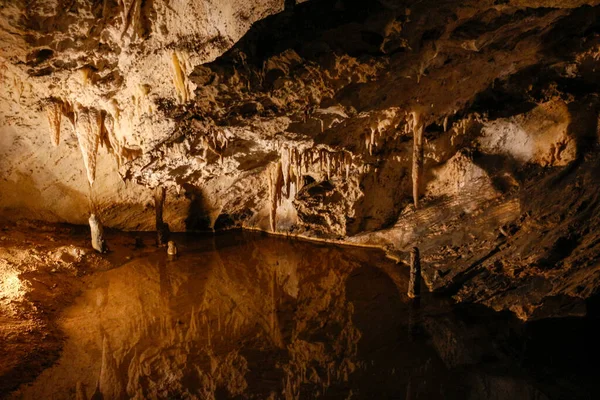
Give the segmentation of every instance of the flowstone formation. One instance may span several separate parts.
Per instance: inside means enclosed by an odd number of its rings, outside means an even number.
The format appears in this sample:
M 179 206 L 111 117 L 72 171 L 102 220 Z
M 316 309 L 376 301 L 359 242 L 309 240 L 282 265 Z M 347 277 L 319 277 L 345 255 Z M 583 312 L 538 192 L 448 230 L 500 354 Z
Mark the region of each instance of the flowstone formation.
M 315 0 L 295 3 L 271 0 L 229 3 L 144 1 L 42 1 L 5 3 L 0 10 L 0 79 L 5 89 L 0 94 L 0 170 L 1 216 L 85 224 L 92 206 L 107 227 L 147 231 L 155 228 L 154 187 L 166 189 L 163 219 L 172 231 L 216 230 L 239 227 L 385 248 L 391 254 L 407 262 L 411 247 L 419 247 L 428 289 L 449 292 L 458 300 L 483 303 L 498 310 L 510 309 L 523 319 L 585 314 L 585 299 L 597 295 L 596 265 L 598 261 L 596 179 L 599 100 L 597 69 L 600 65 L 599 0 L 507 0 L 387 1 Z

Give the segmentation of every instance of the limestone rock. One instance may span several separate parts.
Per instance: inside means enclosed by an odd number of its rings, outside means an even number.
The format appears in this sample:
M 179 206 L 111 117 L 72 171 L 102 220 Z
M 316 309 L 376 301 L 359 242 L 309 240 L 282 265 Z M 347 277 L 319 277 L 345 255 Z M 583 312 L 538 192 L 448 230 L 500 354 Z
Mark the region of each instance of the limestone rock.
M 600 259 L 593 241 L 597 204 L 583 182 L 595 187 L 600 102 L 597 95 L 600 41 L 595 33 L 600 11 L 598 0 L 447 1 L 429 0 L 402 5 L 380 0 L 365 8 L 352 0 L 287 2 L 273 0 L 216 2 L 211 1 L 60 1 L 6 2 L 0 13 L 0 121 L 0 218 L 87 224 L 90 203 L 108 227 L 129 230 L 156 230 L 167 240 L 164 227 L 177 231 L 247 228 L 321 239 L 381 246 L 404 256 L 415 245 L 431 270 L 422 272 L 430 289 L 454 291 L 457 298 L 517 312 L 523 319 L 546 313 L 545 300 L 567 311 L 569 303 L 591 296 L 600 285 L 588 275 L 593 263 L 574 261 Z M 500 281 L 521 269 L 545 282 L 537 295 L 513 305 L 513 297 L 476 290 L 473 282 L 494 286 L 480 275 L 488 269 L 502 271 Z M 509 256 L 549 238 L 541 232 L 554 232 L 547 249 L 517 260 Z M 170 193 L 159 221 L 152 205 L 154 187 L 165 188 Z M 544 207 L 531 206 L 533 194 L 556 208 L 557 222 L 543 222 Z M 493 252 L 507 256 L 501 266 L 487 263 Z M 550 286 L 548 273 L 539 265 L 556 267 Z M 528 225 L 531 234 L 519 237 Z

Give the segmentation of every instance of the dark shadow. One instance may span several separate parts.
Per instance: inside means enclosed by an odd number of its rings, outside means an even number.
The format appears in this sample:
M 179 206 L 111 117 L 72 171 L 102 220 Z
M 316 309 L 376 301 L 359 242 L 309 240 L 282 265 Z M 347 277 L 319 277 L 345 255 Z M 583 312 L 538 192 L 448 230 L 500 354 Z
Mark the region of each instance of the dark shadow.
M 292 12 L 296 6 L 296 0 L 285 0 L 284 3 L 284 11 L 287 12 Z
M 265 60 L 288 49 L 293 49 L 304 58 L 313 59 L 319 55 L 337 52 L 356 54 L 364 51 L 378 53 L 378 45 L 373 45 L 373 37 L 380 35 L 379 32 L 369 32 L 359 25 L 373 12 L 386 10 L 380 2 L 363 2 L 355 0 L 329 0 L 313 1 L 296 4 L 296 0 L 285 0 L 285 11 L 268 17 L 253 24 L 250 30 L 228 51 L 212 63 L 205 65 L 213 70 L 222 66 L 238 64 L 240 52 L 244 53 L 245 62 L 260 68 Z M 325 34 L 330 31 L 351 23 L 356 33 L 351 41 L 341 40 L 339 36 Z
M 211 221 L 204 204 L 204 197 L 201 190 L 189 184 L 184 184 L 185 196 L 190 200 L 190 204 L 187 217 L 185 221 L 186 232 L 195 232 L 211 230 Z
M 544 45 L 543 51 L 546 56 L 548 61 L 555 60 L 565 60 L 572 59 L 573 55 L 581 50 L 581 39 L 588 36 L 592 36 L 600 31 L 600 6 L 593 7 L 585 5 L 572 10 L 569 14 L 558 21 L 543 37 L 541 41 Z
M 597 97 L 590 98 L 589 96 L 585 96 L 583 99 L 569 103 L 568 108 L 570 112 L 571 118 L 568 128 L 568 134 L 576 139 L 576 153 L 577 159 L 580 159 L 595 148 L 598 142 L 598 121 L 600 105 Z

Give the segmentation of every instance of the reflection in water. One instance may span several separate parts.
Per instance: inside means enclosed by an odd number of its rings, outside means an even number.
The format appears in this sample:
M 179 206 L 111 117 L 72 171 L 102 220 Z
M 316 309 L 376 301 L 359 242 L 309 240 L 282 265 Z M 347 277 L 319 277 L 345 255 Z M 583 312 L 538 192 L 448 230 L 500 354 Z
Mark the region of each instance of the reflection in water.
M 68 338 L 58 363 L 44 372 L 34 383 L 21 389 L 16 397 L 42 399 L 196 398 L 201 399 L 224 398 L 289 399 L 322 397 L 333 398 L 397 398 L 401 399 L 470 398 L 520 398 L 543 399 L 543 395 L 523 380 L 467 370 L 464 366 L 479 363 L 487 352 L 479 344 L 473 347 L 464 338 L 465 327 L 457 323 L 439 306 L 431 306 L 433 299 L 425 297 L 419 309 L 405 297 L 408 274 L 377 251 L 327 246 L 238 232 L 181 244 L 182 254 L 177 260 L 169 260 L 162 250 L 91 278 L 90 287 L 62 317 L 61 326 Z

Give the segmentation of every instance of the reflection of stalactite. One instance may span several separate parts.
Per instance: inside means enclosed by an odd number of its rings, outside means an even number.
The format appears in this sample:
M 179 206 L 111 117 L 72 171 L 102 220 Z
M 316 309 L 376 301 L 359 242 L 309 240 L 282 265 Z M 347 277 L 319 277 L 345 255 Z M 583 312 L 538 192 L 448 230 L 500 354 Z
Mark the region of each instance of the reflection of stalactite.
M 413 161 L 412 170 L 413 192 L 414 207 L 419 208 L 419 189 L 421 182 L 423 163 L 423 125 L 419 115 L 417 112 L 412 112 L 412 119 L 413 141 Z
M 76 385 L 75 393 L 76 397 L 76 400 L 87 400 L 87 396 L 86 394 L 85 387 L 82 382 L 78 381 Z
M 99 380 L 99 390 L 105 399 L 119 399 L 124 393 L 117 364 L 109 345 L 108 338 L 104 335 L 102 349 L 102 359 L 101 370 Z
M 46 102 L 45 106 L 50 129 L 50 136 L 52 144 L 56 147 L 59 145 L 60 139 L 61 120 L 62 116 L 62 110 L 63 106 L 62 102 L 56 99 L 50 99 Z
M 96 159 L 101 136 L 102 118 L 101 113 L 94 109 L 88 109 L 77 104 L 75 110 L 75 129 L 87 174 L 88 179 L 91 185 L 95 181 L 96 169 Z
M 194 307 L 192 306 L 190 317 L 189 327 L 186 333 L 185 340 L 187 341 L 191 341 L 196 340 L 199 336 L 199 331 L 197 319 L 195 313 Z

